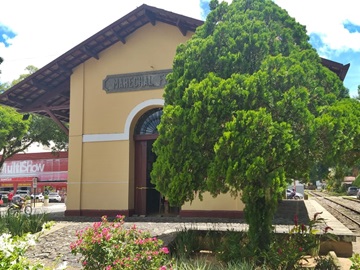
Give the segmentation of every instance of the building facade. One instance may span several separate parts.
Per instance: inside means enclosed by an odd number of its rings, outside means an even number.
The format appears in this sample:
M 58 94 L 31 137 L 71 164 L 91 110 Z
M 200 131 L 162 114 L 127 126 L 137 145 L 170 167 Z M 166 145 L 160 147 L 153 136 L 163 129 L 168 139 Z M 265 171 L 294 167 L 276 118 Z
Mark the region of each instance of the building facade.
M 45 190 L 58 192 L 63 197 L 65 197 L 67 190 L 68 168 L 68 152 L 62 152 L 55 154 L 48 152 L 42 152 L 40 153 L 19 153 L 6 160 L 0 172 L 0 190 L 4 192 L 17 191 L 17 190 L 26 189 L 33 193 L 44 193 Z
M 0 103 L 18 108 L 22 112 L 34 112 L 52 117 L 69 135 L 68 173 L 66 215 L 81 215 L 94 216 L 122 214 L 128 216 L 162 214 L 165 199 L 150 182 L 150 172 L 156 157 L 152 151 L 152 144 L 157 137 L 157 126 L 160 120 L 164 103 L 163 90 L 166 83 L 166 76 L 171 70 L 177 46 L 189 40 L 196 30 L 203 22 L 198 20 L 146 5 L 142 5 L 122 18 L 102 30 L 42 68 L 0 96 Z M 228 194 L 223 194 L 215 198 L 205 193 L 203 200 L 196 199 L 191 203 L 186 203 L 179 209 L 170 209 L 172 213 L 182 216 L 221 217 L 239 218 L 243 215 L 244 205 L 239 198 L 233 198 Z M 345 66 L 325 59 L 324 64 L 344 78 L 349 65 Z M 69 129 L 63 123 L 70 122 Z

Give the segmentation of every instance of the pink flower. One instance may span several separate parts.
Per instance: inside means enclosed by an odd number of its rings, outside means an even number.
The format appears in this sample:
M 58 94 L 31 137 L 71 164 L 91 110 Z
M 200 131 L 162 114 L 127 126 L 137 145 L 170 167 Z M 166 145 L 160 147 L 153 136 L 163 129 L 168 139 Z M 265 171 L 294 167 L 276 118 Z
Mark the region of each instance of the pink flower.
M 167 247 L 163 247 L 162 249 L 161 247 L 161 251 L 166 254 L 170 253 L 169 252 L 169 251 Z
M 162 266 L 158 269 L 161 270 L 166 270 L 167 269 L 166 266 Z
M 302 252 L 303 250 L 303 248 L 301 247 L 299 247 L 299 251 Z

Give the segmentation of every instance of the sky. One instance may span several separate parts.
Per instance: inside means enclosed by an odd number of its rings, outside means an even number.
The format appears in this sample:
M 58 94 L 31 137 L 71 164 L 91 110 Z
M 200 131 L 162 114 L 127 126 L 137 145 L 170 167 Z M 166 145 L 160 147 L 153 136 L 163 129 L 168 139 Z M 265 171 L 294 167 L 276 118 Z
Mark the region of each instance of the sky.
M 208 0 L 104 0 L 100 1 L 92 0 L 31 0 L 10 0 L 1 2 L 0 27 L 0 56 L 5 60 L 0 66 L 0 84 L 8 82 L 18 78 L 20 74 L 26 73 L 25 68 L 30 65 L 40 68 L 47 64 L 83 41 L 141 5 L 146 4 L 205 21 L 208 10 Z M 344 82 L 345 87 L 349 89 L 352 97 L 357 96 L 357 89 L 360 84 L 360 19 L 357 8 L 358 0 L 272 0 L 284 9 L 301 24 L 306 26 L 307 32 L 310 37 L 310 42 L 322 57 L 344 64 L 350 63 L 350 67 Z

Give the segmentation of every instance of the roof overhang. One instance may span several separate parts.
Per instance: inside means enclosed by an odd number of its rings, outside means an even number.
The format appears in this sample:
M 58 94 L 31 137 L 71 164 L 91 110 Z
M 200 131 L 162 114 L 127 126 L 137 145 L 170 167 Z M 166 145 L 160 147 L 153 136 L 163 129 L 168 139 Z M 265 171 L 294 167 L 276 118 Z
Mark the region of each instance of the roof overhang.
M 84 62 L 91 58 L 99 59 L 99 53 L 118 42 L 126 43 L 127 37 L 141 27 L 149 23 L 156 25 L 157 21 L 176 26 L 184 37 L 189 31 L 195 32 L 196 28 L 201 25 L 203 21 L 188 17 L 144 4 L 105 28 L 70 50 L 65 53 L 0 95 L 0 104 L 16 108 L 19 112 L 26 113 L 36 113 L 50 117 L 60 124 L 69 122 L 70 108 L 70 77 L 74 68 Z
M 195 32 L 196 28 L 204 23 L 203 21 L 195 19 L 144 4 L 76 46 L 54 60 L 0 95 L 0 104 L 16 108 L 19 112 L 26 113 L 35 113 L 50 117 L 68 134 L 68 130 L 64 123 L 69 123 L 70 109 L 70 77 L 74 68 L 91 58 L 99 59 L 99 53 L 118 42 L 126 43 L 127 37 L 141 27 L 149 23 L 155 26 L 157 22 L 163 22 L 177 27 L 184 37 L 188 31 Z M 343 81 L 351 64 L 345 65 L 322 58 L 322 64 L 337 74 Z

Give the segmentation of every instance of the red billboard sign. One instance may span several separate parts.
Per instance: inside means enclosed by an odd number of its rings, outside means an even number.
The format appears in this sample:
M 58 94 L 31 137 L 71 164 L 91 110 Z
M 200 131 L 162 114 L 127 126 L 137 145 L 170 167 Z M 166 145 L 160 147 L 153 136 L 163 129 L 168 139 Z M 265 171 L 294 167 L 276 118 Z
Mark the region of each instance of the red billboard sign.
M 2 169 L 0 173 L 0 181 L 32 181 L 34 177 L 37 177 L 39 181 L 62 181 L 67 180 L 68 172 L 68 158 L 56 158 L 54 159 L 44 159 L 22 160 L 14 160 L 5 162 Z

